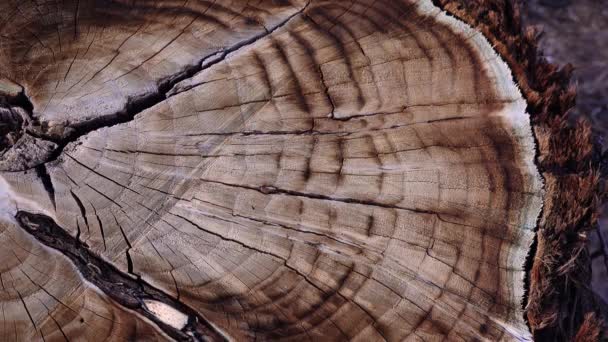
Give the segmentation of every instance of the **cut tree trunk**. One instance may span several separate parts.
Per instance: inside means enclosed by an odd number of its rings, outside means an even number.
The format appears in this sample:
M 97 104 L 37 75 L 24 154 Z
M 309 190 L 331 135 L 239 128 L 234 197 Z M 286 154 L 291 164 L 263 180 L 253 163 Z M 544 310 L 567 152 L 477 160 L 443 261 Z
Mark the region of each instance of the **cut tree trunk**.
M 564 127 L 564 115 L 573 99 L 566 74 L 538 61 L 532 38 L 516 29 L 517 7 L 498 1 L 476 1 L 485 12 L 451 1 L 369 0 L 341 1 L 72 0 L 37 2 L 9 0 L 0 4 L 0 106 L 2 214 L 0 241 L 1 340 L 312 340 L 505 340 L 592 336 L 599 324 L 586 297 L 569 309 L 560 310 L 561 285 L 576 291 L 585 283 L 562 284 L 563 279 L 585 280 L 573 266 L 584 264 L 578 243 L 594 220 L 598 184 L 588 126 Z

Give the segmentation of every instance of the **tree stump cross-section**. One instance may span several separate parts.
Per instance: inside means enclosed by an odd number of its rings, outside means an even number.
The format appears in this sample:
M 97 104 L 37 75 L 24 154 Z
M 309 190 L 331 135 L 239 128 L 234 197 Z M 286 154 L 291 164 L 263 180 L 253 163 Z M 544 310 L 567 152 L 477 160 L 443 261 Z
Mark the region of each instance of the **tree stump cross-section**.
M 279 1 L 119 0 L 11 1 L 0 3 L 0 110 L 3 126 L 1 173 L 3 218 L 0 224 L 2 340 L 300 340 L 518 340 L 531 338 L 523 313 L 525 263 L 543 201 L 543 183 L 535 165 L 535 143 L 525 102 L 508 68 L 481 33 L 435 7 L 430 0 Z

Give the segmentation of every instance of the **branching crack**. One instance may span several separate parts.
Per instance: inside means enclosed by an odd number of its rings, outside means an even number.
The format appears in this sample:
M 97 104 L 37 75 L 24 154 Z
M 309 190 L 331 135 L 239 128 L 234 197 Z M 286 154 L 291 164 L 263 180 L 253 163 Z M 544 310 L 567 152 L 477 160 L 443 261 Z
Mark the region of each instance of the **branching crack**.
M 294 18 L 302 13 L 309 5 L 311 1 L 282 21 L 270 28 L 264 27 L 264 31 L 248 39 L 203 57 L 201 61 L 193 65 L 186 66 L 183 70 L 158 82 L 157 90 L 141 96 L 129 98 L 123 110 L 111 115 L 107 115 L 71 125 L 65 128 L 61 136 L 47 134 L 43 125 L 33 130 L 29 130 L 36 137 L 56 143 L 58 146 L 55 150 L 43 163 L 53 162 L 60 156 L 67 145 L 92 132 L 105 127 L 110 127 L 132 121 L 140 113 L 180 93 L 193 88 L 196 84 L 186 86 L 178 89 L 174 89 L 178 83 L 193 77 L 197 74 L 225 60 L 227 56 L 245 47 L 249 46 L 266 37 L 287 24 Z M 27 104 L 23 106 L 32 116 L 33 108 L 29 99 L 25 98 L 22 102 Z

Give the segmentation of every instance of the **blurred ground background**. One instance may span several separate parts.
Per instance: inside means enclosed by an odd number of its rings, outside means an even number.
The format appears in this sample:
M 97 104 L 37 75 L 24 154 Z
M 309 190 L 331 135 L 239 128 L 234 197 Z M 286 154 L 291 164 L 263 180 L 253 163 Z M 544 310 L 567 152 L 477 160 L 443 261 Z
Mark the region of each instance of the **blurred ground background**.
M 585 116 L 591 120 L 594 129 L 603 141 L 603 148 L 608 150 L 608 0 L 526 0 L 525 22 L 529 25 L 539 25 L 544 33 L 541 43 L 545 55 L 550 62 L 562 65 L 569 62 L 575 66 L 575 78 L 578 83 L 578 92 L 577 103 L 574 113 L 576 117 Z M 599 229 L 590 235 L 589 250 L 592 257 L 592 286 L 596 293 L 608 303 L 608 205 L 605 205 Z

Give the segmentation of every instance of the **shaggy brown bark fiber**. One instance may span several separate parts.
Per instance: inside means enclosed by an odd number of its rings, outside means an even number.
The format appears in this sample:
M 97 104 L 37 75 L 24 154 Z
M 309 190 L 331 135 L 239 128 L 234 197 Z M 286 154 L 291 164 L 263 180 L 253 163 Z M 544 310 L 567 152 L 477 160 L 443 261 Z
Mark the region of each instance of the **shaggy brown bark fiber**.
M 545 203 L 537 234 L 537 248 L 532 263 L 526 314 L 535 337 L 540 340 L 573 340 L 588 341 L 597 340 L 606 329 L 594 294 L 590 288 L 590 260 L 586 249 L 587 233 L 597 225 L 600 202 L 606 195 L 601 169 L 600 150 L 591 132 L 590 124 L 583 118 L 574 124 L 569 123 L 569 114 L 575 103 L 575 88 L 570 81 L 572 69 L 570 65 L 561 68 L 546 61 L 538 47 L 539 33 L 533 28 L 523 28 L 521 21 L 521 4 L 515 1 L 489 0 L 461 1 L 434 0 L 437 4 L 456 16 L 481 30 L 493 43 L 495 48 L 509 64 L 516 80 L 527 100 L 538 145 L 537 163 L 545 180 L 546 194 Z

